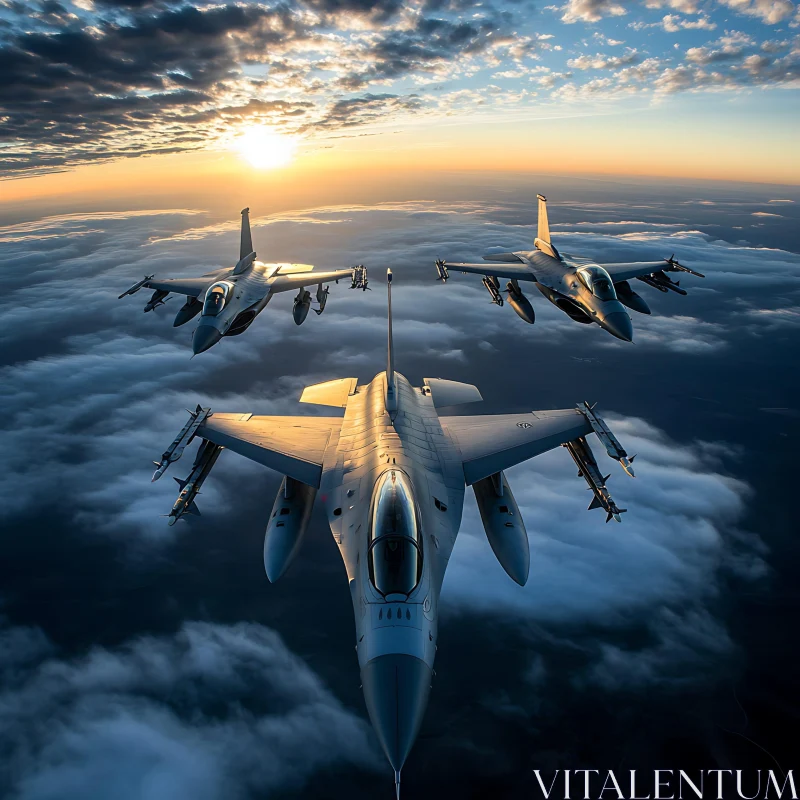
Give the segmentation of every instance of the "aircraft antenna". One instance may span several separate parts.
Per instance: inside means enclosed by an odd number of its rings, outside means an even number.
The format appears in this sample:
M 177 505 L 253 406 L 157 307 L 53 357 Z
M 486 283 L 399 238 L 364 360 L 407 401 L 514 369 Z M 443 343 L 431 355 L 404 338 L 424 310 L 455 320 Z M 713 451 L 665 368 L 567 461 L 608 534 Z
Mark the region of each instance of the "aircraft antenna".
M 253 252 L 251 233 L 249 219 L 249 207 L 243 209 L 241 212 L 242 217 L 240 247 L 240 254 L 239 259 L 240 261 Z
M 388 352 L 386 376 L 387 384 L 387 410 L 393 410 L 396 408 L 395 387 L 394 360 L 392 321 L 391 291 L 392 283 L 392 273 L 391 269 L 387 269 L 388 309 Z

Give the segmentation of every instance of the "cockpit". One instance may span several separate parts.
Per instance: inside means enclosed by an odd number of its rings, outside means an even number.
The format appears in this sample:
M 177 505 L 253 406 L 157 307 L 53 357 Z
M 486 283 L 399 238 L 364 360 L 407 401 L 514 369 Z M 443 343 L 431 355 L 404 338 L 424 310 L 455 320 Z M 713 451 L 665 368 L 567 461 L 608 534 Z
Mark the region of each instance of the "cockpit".
M 390 469 L 379 478 L 374 491 L 369 539 L 368 561 L 370 580 L 377 591 L 385 596 L 395 594 L 409 595 L 418 584 L 422 571 L 422 559 L 417 511 L 410 482 L 407 476 L 398 469 Z
M 604 301 L 617 299 L 615 290 L 612 279 L 605 269 L 597 265 L 589 265 L 578 268 L 577 274 L 582 283 L 591 291 L 593 295 L 599 299 Z
M 230 283 L 222 281 L 215 284 L 207 291 L 202 311 L 202 316 L 217 316 L 223 309 L 228 301 L 233 287 Z

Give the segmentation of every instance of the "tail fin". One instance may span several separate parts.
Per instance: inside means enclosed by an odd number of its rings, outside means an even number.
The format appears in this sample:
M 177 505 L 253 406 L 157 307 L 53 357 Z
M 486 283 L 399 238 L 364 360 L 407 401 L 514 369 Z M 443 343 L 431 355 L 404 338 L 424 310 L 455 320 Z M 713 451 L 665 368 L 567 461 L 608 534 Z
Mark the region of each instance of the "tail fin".
M 546 198 L 542 195 L 538 193 L 538 231 L 537 238 L 545 243 L 550 244 L 550 234 L 547 211 Z
M 397 407 L 394 367 L 393 333 L 392 328 L 392 313 L 391 298 L 392 276 L 391 269 L 387 269 L 387 276 L 388 298 L 388 336 L 387 359 L 387 367 L 386 374 L 387 386 L 386 405 L 387 411 L 395 411 Z
M 253 250 L 249 219 L 249 207 L 241 210 L 242 220 L 241 229 L 240 252 L 239 260 L 241 260 L 251 253 Z

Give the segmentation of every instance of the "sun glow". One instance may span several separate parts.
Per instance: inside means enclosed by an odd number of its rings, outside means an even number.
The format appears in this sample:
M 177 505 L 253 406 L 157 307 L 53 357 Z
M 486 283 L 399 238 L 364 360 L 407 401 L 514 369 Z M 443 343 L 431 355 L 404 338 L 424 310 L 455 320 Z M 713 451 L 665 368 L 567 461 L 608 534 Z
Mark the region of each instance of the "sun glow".
M 243 159 L 256 169 L 271 169 L 285 166 L 292 162 L 295 153 L 296 143 L 294 138 L 280 134 L 265 126 L 248 127 L 235 142 L 236 148 Z

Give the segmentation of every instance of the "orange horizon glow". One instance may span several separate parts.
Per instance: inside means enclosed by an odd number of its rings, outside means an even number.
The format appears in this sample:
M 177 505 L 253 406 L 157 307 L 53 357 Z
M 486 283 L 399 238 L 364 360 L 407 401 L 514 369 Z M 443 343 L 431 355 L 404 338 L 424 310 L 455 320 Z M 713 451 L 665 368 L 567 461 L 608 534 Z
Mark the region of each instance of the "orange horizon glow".
M 249 144 L 252 159 L 259 161 L 259 148 L 266 140 L 285 149 L 270 156 L 267 170 L 257 170 L 229 147 L 224 150 L 201 150 L 80 165 L 66 171 L 0 182 L 0 204 L 21 204 L 60 199 L 87 202 L 186 197 L 185 202 L 205 202 L 253 190 L 277 193 L 275 209 L 296 202 L 313 202 L 314 192 L 326 197 L 338 191 L 347 194 L 347 203 L 361 185 L 392 187 L 396 181 L 408 182 L 413 175 L 424 178 L 443 172 L 561 175 L 573 177 L 728 181 L 788 185 L 800 185 L 800 161 L 783 134 L 766 132 L 760 146 L 748 148 L 749 130 L 723 138 L 715 130 L 666 131 L 645 115 L 630 118 L 623 126 L 613 117 L 544 120 L 532 125 L 435 125 L 320 142 L 299 142 L 293 161 L 288 139 L 269 139 L 269 131 L 259 131 Z M 786 161 L 776 163 L 775 152 L 787 152 Z

